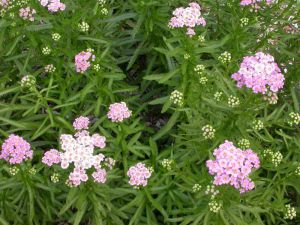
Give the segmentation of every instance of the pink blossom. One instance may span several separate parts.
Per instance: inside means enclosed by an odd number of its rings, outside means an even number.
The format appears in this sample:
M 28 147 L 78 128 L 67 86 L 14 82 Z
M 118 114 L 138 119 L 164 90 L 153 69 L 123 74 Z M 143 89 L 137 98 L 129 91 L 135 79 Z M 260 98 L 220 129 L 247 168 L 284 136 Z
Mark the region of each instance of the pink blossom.
M 95 182 L 98 183 L 105 183 L 106 181 L 106 177 L 107 173 L 105 169 L 100 169 L 96 170 L 96 171 L 92 173 L 92 177 L 93 177 Z
M 127 172 L 127 176 L 130 178 L 129 183 L 131 185 L 136 187 L 143 186 L 147 186 L 148 182 L 148 180 L 151 176 L 151 171 L 146 167 L 144 163 L 138 163 L 134 166 L 130 167 L 128 171 Z
M 61 3 L 60 0 L 39 0 L 40 4 L 44 7 L 47 7 L 48 9 L 48 11 L 53 12 L 64 11 L 66 7 L 65 4 Z
M 194 29 L 195 27 L 200 25 L 204 26 L 206 25 L 206 21 L 205 20 L 201 15 L 201 8 L 198 3 L 193 2 L 189 4 L 189 7 L 184 8 L 182 7 L 178 8 L 173 11 L 173 16 L 170 20 L 169 25 L 172 28 L 182 28 L 186 26 L 187 30 L 186 34 L 191 37 L 195 35 L 196 34 Z
M 115 103 L 110 105 L 109 107 L 109 111 L 107 115 L 109 119 L 113 122 L 121 122 L 125 119 L 129 118 L 130 117 L 132 112 L 129 110 L 125 102 L 121 102 L 119 103 Z
M 90 122 L 88 117 L 85 117 L 81 116 L 77 118 L 76 118 L 73 123 L 73 125 L 74 129 L 79 130 L 83 130 L 88 129 L 89 124 Z
M 75 56 L 75 61 L 76 71 L 80 73 L 82 73 L 88 70 L 88 69 L 91 65 L 90 61 L 92 61 L 96 58 L 95 57 L 91 52 L 87 51 L 83 51 L 81 52 Z
M 44 155 L 42 159 L 42 162 L 47 165 L 50 166 L 54 165 L 52 164 L 57 164 L 61 162 L 61 159 L 60 154 L 57 149 L 52 149 L 44 153 Z
M 234 146 L 232 142 L 226 141 L 218 147 L 220 148 L 215 149 L 213 154 L 216 159 L 214 160 L 207 160 L 206 165 L 211 175 L 215 175 L 213 184 L 218 185 L 228 184 L 233 186 L 237 189 L 242 193 L 253 189 L 255 185 L 248 176 L 249 176 L 253 168 L 259 168 L 260 164 L 260 161 L 256 153 L 254 153 L 250 148 L 244 151 Z
M 34 21 L 35 20 L 34 15 L 35 13 L 36 15 L 36 10 L 34 9 L 29 8 L 31 7 L 28 7 L 24 8 L 20 8 L 19 11 L 19 16 L 24 20 Z
M 105 137 L 98 134 L 93 134 L 92 137 L 93 144 L 95 147 L 104 148 L 105 148 L 106 144 L 106 139 Z
M 271 55 L 260 52 L 256 52 L 255 56 L 248 56 L 244 57 L 243 62 L 241 63 L 239 71 L 233 74 L 232 73 L 232 78 L 237 81 L 237 86 L 240 88 L 244 86 L 253 90 L 254 93 L 260 93 L 265 94 L 269 91 L 275 93 L 282 89 L 284 85 L 284 77 L 280 69 L 276 63 Z
M 262 0 L 241 0 L 240 4 L 243 6 L 247 6 L 250 5 L 256 7 L 262 2 L 264 1 Z M 269 5 L 276 2 L 274 1 L 276 0 L 265 0 L 266 4 Z
M 33 153 L 30 144 L 21 137 L 17 135 L 11 134 L 4 142 L 2 145 L 2 150 L 0 154 L 0 159 L 4 159 L 6 161 L 11 164 L 20 164 L 24 161 L 28 159 L 32 159 Z

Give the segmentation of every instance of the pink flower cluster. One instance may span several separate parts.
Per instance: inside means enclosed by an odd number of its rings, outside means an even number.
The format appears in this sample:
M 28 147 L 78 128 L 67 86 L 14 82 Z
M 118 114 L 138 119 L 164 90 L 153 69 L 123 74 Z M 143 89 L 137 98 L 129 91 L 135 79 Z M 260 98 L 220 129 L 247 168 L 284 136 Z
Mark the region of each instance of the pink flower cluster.
M 10 3 L 9 0 L 0 0 L 0 6 L 4 8 L 7 8 L 8 7 Z
M 73 123 L 73 127 L 77 130 L 88 129 L 89 124 L 90 122 L 88 117 L 79 116 L 81 117 L 76 118 L 74 122 Z
M 206 21 L 205 20 L 201 15 L 201 8 L 198 3 L 191 3 L 190 2 L 189 7 L 184 8 L 182 7 L 178 8 L 173 11 L 173 16 L 170 20 L 169 25 L 172 28 L 181 28 L 186 27 L 187 29 L 186 35 L 193 36 L 196 34 L 194 29 L 195 27 L 200 25 L 204 26 L 206 25 Z
M 66 7 L 65 4 L 61 3 L 60 0 L 39 0 L 40 4 L 44 7 L 47 7 L 48 9 L 48 11 L 53 12 L 64 11 Z
M 115 103 L 110 105 L 109 107 L 109 111 L 107 115 L 109 119 L 113 122 L 121 122 L 125 119 L 129 118 L 130 117 L 132 112 L 129 110 L 125 102 L 121 102 L 119 103 Z
M 28 159 L 32 159 L 33 153 L 30 144 L 21 137 L 17 135 L 11 134 L 4 142 L 2 145 L 2 150 L 0 154 L 0 159 L 4 159 L 6 161 L 11 164 L 20 164 L 24 161 Z
M 242 0 L 240 3 L 240 5 L 245 6 L 251 5 L 256 7 L 257 5 L 264 1 L 264 0 Z M 269 5 L 275 2 L 275 0 L 265 0 L 265 1 L 267 5 Z
M 148 180 L 151 176 L 151 171 L 146 167 L 144 163 L 138 163 L 134 166 L 130 167 L 128 171 L 127 172 L 127 176 L 130 178 L 129 183 L 131 185 L 138 188 L 138 187 L 143 186 L 147 186 L 148 182 Z
M 208 160 L 205 165 L 207 166 L 211 175 L 215 175 L 213 184 L 220 185 L 227 184 L 231 185 L 237 189 L 242 193 L 252 190 L 255 186 L 254 184 L 248 176 L 254 168 L 259 168 L 260 164 L 260 161 L 256 153 L 254 153 L 250 148 L 244 151 L 234 146 L 232 142 L 226 141 L 218 147 L 220 148 L 215 149 L 213 154 L 217 160 Z
M 24 20 L 34 21 L 35 20 L 34 15 L 35 13 L 36 15 L 36 10 L 34 9 L 29 8 L 31 7 L 28 7 L 24 8 L 20 8 L 19 11 L 19 16 Z
M 72 162 L 74 165 L 74 169 L 69 176 L 68 183 L 73 186 L 79 186 L 82 182 L 86 182 L 88 178 L 86 171 L 94 166 L 95 172 L 92 173 L 95 182 L 100 183 L 104 183 L 106 180 L 106 170 L 102 166 L 103 163 L 110 169 L 112 168 L 112 164 L 115 160 L 108 158 L 106 160 L 104 155 L 100 153 L 94 156 L 94 151 L 95 147 L 102 148 L 106 147 L 106 138 L 98 134 L 90 135 L 88 131 L 83 129 L 88 129 L 89 121 L 86 117 L 80 117 L 74 120 L 74 125 L 75 129 L 79 130 L 74 136 L 66 134 L 62 134 L 60 137 L 60 142 L 61 148 L 64 152 L 59 152 L 53 149 L 46 151 L 42 160 L 43 163 L 49 166 L 60 163 L 60 165 L 63 169 L 67 169 Z
M 94 61 L 95 59 L 95 55 L 88 51 L 83 51 L 81 52 L 75 56 L 75 61 L 76 71 L 80 73 L 84 73 L 91 65 L 90 61 Z
M 55 149 L 50 149 L 49 151 L 45 152 L 43 158 L 42 157 L 42 162 L 50 167 L 51 166 L 54 164 L 59 164 L 61 161 L 61 159 L 59 151 Z
M 232 78 L 237 81 L 237 86 L 241 88 L 244 85 L 248 88 L 252 89 L 254 93 L 260 93 L 265 94 L 269 91 L 275 93 L 282 89 L 284 85 L 284 77 L 280 69 L 275 61 L 273 56 L 266 54 L 262 52 L 258 52 L 253 56 L 247 56 L 243 58 L 243 62 L 241 63 L 239 71 L 233 74 L 232 73 Z

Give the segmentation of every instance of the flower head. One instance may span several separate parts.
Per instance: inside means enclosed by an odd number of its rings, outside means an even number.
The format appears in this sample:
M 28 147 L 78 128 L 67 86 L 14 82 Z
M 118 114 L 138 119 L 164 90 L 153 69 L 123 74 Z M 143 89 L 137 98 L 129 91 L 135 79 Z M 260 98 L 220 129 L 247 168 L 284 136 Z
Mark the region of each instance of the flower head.
M 95 55 L 94 55 L 89 51 L 83 51 L 79 53 L 75 56 L 75 61 L 76 71 L 80 73 L 83 73 L 88 70 L 91 65 L 91 61 L 94 61 L 95 59 Z
M 57 164 L 61 162 L 61 159 L 59 151 L 55 149 L 51 149 L 51 150 L 45 152 L 43 157 L 42 160 L 43 163 L 49 166 L 52 166 L 53 164 Z
M 0 154 L 0 159 L 4 159 L 6 161 L 11 164 L 20 164 L 24 161 L 28 159 L 32 159 L 33 153 L 30 144 L 21 137 L 17 135 L 11 134 L 4 142 L 2 145 L 2 150 Z
M 146 186 L 147 186 L 148 182 L 148 180 L 151 176 L 152 173 L 149 168 L 146 167 L 144 163 L 138 163 L 134 166 L 130 167 L 127 173 L 127 176 L 130 178 L 129 183 L 131 185 L 135 187 Z
M 245 56 L 238 72 L 232 74 L 232 78 L 237 81 L 237 86 L 240 88 L 244 86 L 253 90 L 254 93 L 260 93 L 265 94 L 269 91 L 276 93 L 283 88 L 284 82 L 284 77 L 280 69 L 277 64 L 274 60 L 273 56 L 266 54 L 262 52 L 258 52 L 253 56 Z
M 206 23 L 205 19 L 201 16 L 201 8 L 198 3 L 191 3 L 190 2 L 189 7 L 184 8 L 182 7 L 178 8 L 173 11 L 173 16 L 170 20 L 168 25 L 172 28 L 181 28 L 186 27 L 187 31 L 186 34 L 191 37 L 195 35 L 196 34 L 194 29 L 195 27 L 201 25 L 205 27 Z
M 90 122 L 88 117 L 85 117 L 81 116 L 77 118 L 76 118 L 73 123 L 73 126 L 75 130 L 83 130 L 88 129 L 88 127 Z
M 128 108 L 125 102 L 122 102 L 118 103 L 114 103 L 109 106 L 109 112 L 107 114 L 108 118 L 113 122 L 121 122 L 125 119 L 129 118 L 130 117 L 132 113 Z
M 259 168 L 260 164 L 260 161 L 256 153 L 254 153 L 250 148 L 244 151 L 234 146 L 232 142 L 226 141 L 218 147 L 220 148 L 215 149 L 213 154 L 216 159 L 214 160 L 208 160 L 205 165 L 207 166 L 211 175 L 215 175 L 213 184 L 218 185 L 228 184 L 238 189 L 242 193 L 253 189 L 255 185 L 254 184 L 249 177 L 249 176 L 253 168 Z

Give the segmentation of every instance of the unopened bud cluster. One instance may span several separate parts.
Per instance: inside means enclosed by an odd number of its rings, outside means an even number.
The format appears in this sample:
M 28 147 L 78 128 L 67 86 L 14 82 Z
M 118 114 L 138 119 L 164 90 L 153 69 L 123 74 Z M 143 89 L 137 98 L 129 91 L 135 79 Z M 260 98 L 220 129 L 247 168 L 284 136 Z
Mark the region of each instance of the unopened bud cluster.
M 285 205 L 285 210 L 284 219 L 288 219 L 291 220 L 295 218 L 296 216 L 296 209 L 289 204 Z
M 222 207 L 222 204 L 221 203 L 214 200 L 212 200 L 208 203 L 209 209 L 210 211 L 216 213 L 218 213 Z
M 202 127 L 203 137 L 206 139 L 213 139 L 215 135 L 215 131 L 217 131 L 210 125 L 204 125 L 206 126 Z
M 45 72 L 48 73 L 54 73 L 56 69 L 53 64 L 48 64 L 50 65 L 46 65 L 44 68 Z
M 229 107 L 234 108 L 232 107 L 237 107 L 240 103 L 240 101 L 238 97 L 231 95 L 230 97 L 229 95 L 228 102 Z
M 289 115 L 288 123 L 290 126 L 297 125 L 300 123 L 300 115 L 299 113 L 291 112 Z
M 252 128 L 257 131 L 262 130 L 264 127 L 264 123 L 260 120 L 256 119 L 258 120 L 254 120 L 252 123 Z
M 265 151 L 264 149 L 263 155 L 265 158 L 270 160 L 272 164 L 276 167 L 280 164 L 283 158 L 283 155 L 278 151 L 274 152 L 270 149 L 266 149 Z
M 201 191 L 202 187 L 200 184 L 194 184 L 192 188 L 192 192 L 195 193 Z
M 224 93 L 217 91 L 219 92 L 215 92 L 214 94 L 214 98 L 218 103 L 220 101 L 223 94 Z
M 231 60 L 231 53 L 230 53 L 226 51 L 222 53 L 218 58 L 218 60 L 224 64 L 228 64 Z
M 180 106 L 184 105 L 183 104 L 183 94 L 180 92 L 176 90 L 175 90 L 171 93 L 170 98 L 170 99 L 173 103 L 174 104 Z
M 20 169 L 15 166 L 12 167 L 11 166 L 8 170 L 9 174 L 12 176 L 14 176 L 18 174 L 19 170 Z
M 36 83 L 36 80 L 34 76 L 30 75 L 28 75 L 24 76 L 21 80 L 21 87 L 24 88 L 30 88 L 28 89 L 35 87 Z
M 245 150 L 250 148 L 250 141 L 247 139 L 241 139 L 240 141 L 239 139 L 238 145 L 241 149 Z
M 161 163 L 162 167 L 167 170 L 169 171 L 173 169 L 172 168 L 174 164 L 174 160 L 170 159 L 163 159 Z

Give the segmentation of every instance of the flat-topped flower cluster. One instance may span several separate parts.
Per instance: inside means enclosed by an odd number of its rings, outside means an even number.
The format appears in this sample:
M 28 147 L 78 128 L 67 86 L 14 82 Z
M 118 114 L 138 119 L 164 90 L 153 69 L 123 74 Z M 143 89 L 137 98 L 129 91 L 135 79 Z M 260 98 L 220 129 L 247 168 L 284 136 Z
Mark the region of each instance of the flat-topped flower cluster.
M 89 69 L 91 65 L 91 61 L 94 61 L 95 59 L 95 55 L 93 55 L 91 51 L 82 51 L 75 56 L 75 61 L 76 71 L 80 73 L 83 73 Z
M 216 159 L 214 160 L 208 160 L 205 165 L 207 166 L 211 175 L 215 175 L 213 184 L 220 185 L 227 184 L 231 185 L 242 193 L 253 189 L 255 186 L 249 176 L 253 169 L 260 167 L 260 161 L 256 153 L 249 149 L 244 151 L 234 146 L 232 142 L 226 141 L 216 149 L 215 149 L 213 154 Z
M 181 7 L 178 8 L 173 11 L 173 16 L 170 20 L 169 25 L 172 28 L 181 28 L 186 27 L 187 29 L 186 35 L 193 36 L 196 34 L 194 29 L 195 27 L 200 25 L 204 26 L 206 25 L 206 21 L 205 20 L 201 15 L 201 8 L 199 4 L 194 2 L 189 4 L 189 5 L 190 6 L 185 8 Z
M 276 93 L 283 88 L 284 84 L 284 77 L 280 69 L 277 64 L 274 60 L 274 57 L 269 54 L 266 54 L 262 52 L 258 52 L 253 56 L 247 56 L 243 58 L 243 62 L 241 63 L 239 71 L 233 74 L 232 73 L 232 78 L 237 81 L 237 86 L 241 88 L 241 87 L 245 86 L 248 88 L 252 89 L 254 93 L 260 93 L 265 94 L 269 91 Z
M 62 134 L 60 137 L 60 145 L 63 152 L 59 152 L 58 150 L 52 149 L 46 152 L 45 153 L 42 162 L 47 165 L 51 166 L 55 164 L 60 164 L 61 168 L 65 169 L 69 168 L 72 163 L 74 165 L 74 169 L 69 175 L 68 183 L 72 186 L 79 186 L 82 182 L 86 182 L 88 179 L 87 170 L 94 168 L 94 172 L 91 174 L 95 182 L 102 183 L 106 183 L 106 175 L 107 171 L 103 166 L 104 163 L 109 165 L 107 166 L 111 168 L 114 163 L 114 160 L 105 157 L 102 153 L 94 154 L 95 148 L 103 149 L 106 145 L 106 138 L 98 134 L 90 135 L 87 130 L 90 122 L 88 118 L 82 116 L 74 120 L 73 126 L 77 132 L 74 136 L 69 134 Z

